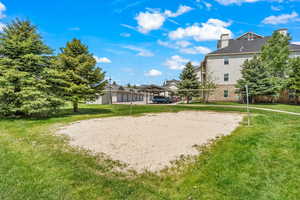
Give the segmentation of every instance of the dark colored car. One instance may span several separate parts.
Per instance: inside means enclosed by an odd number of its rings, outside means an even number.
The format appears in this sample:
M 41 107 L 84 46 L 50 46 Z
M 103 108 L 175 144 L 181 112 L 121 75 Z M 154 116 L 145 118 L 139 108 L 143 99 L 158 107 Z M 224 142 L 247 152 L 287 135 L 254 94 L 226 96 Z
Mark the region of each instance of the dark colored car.
M 172 103 L 172 101 L 169 97 L 159 96 L 154 96 L 152 102 L 154 103 L 161 104 L 168 103 Z

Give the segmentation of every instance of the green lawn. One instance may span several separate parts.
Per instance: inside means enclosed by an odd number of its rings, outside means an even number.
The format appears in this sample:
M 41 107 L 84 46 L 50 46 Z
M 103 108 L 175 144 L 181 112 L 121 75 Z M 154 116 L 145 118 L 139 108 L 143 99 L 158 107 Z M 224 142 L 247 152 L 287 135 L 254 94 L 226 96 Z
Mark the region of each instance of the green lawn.
M 182 200 L 188 199 L 219 200 L 234 199 L 273 200 L 294 200 L 299 199 L 300 193 L 300 117 L 263 111 L 254 111 L 252 127 L 241 126 L 232 134 L 216 141 L 209 146 L 198 148 L 202 152 L 193 162 L 188 159 L 182 160 L 174 165 L 174 169 L 166 170 L 159 175 L 148 173 L 138 175 L 134 173 L 117 172 L 111 168 L 120 165 L 100 155 L 92 155 L 85 151 L 70 147 L 65 139 L 52 135 L 51 131 L 57 126 L 79 120 L 100 117 L 106 117 L 130 114 L 129 106 L 123 105 L 106 106 L 92 105 L 85 105 L 77 115 L 72 114 L 70 109 L 65 110 L 57 116 L 49 119 L 0 119 L 0 200 L 37 200 L 41 199 L 96 200 L 109 199 L 150 200 L 159 199 Z M 183 110 L 244 111 L 244 109 L 230 108 L 196 107 L 181 106 L 133 106 L 132 114 L 137 115 L 149 112 L 175 112 Z M 282 108 L 300 110 L 297 106 L 274 105 Z
M 295 105 L 277 104 L 252 104 L 248 105 L 251 107 L 266 108 L 275 109 L 284 111 L 295 112 L 300 113 L 300 105 Z M 247 106 L 244 104 L 233 102 L 212 102 L 207 104 L 197 103 L 192 103 L 192 105 L 215 105 L 238 106 Z M 183 105 L 185 105 L 184 103 Z

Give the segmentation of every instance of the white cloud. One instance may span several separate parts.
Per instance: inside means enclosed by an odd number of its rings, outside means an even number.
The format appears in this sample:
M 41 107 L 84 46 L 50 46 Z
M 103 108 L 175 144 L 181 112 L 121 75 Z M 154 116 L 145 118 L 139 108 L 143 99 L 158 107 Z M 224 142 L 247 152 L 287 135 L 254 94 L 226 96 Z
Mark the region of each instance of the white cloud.
M 200 67 L 201 61 L 198 62 L 192 61 L 192 65 L 195 67 Z
M 137 29 L 133 26 L 132 26 L 125 24 L 119 24 L 122 26 L 129 29 L 137 31 Z
M 171 12 L 173 11 L 167 10 L 164 12 L 165 16 L 170 17 L 177 17 L 192 10 L 194 8 L 188 7 L 190 6 L 180 5 L 177 11 L 175 13 Z
M 166 41 L 158 40 L 157 43 L 162 46 L 170 48 L 175 48 L 175 46 L 170 44 L 170 43 Z
M 165 63 L 163 64 L 166 66 L 170 69 L 175 70 L 180 70 L 184 69 L 185 65 L 189 62 L 189 60 L 181 57 L 177 55 L 172 56 L 171 58 L 167 59 Z
M 181 52 L 187 54 L 207 54 L 211 52 L 211 50 L 209 48 L 200 46 L 194 46 L 196 47 L 186 48 L 180 49 Z
M 97 63 L 111 63 L 111 60 L 106 57 L 102 57 L 94 56 L 95 59 Z
M 185 48 L 192 45 L 193 44 L 188 41 L 182 40 L 177 41 L 174 43 L 175 42 L 171 42 L 159 40 L 158 39 L 157 43 L 162 46 L 174 49 Z
M 274 6 L 272 4 L 271 9 L 271 10 L 276 11 L 280 11 L 282 9 L 280 7 Z
M 176 44 L 177 45 L 180 47 L 184 48 L 189 46 L 192 44 L 188 41 L 183 40 L 181 41 L 177 41 Z
M 158 70 L 154 69 L 152 69 L 145 73 L 146 76 L 152 76 L 150 77 L 161 76 L 162 74 L 162 72 Z
M 290 14 L 284 14 L 277 16 L 270 16 L 266 18 L 262 21 L 262 23 L 267 24 L 277 25 L 278 24 L 284 24 L 288 23 L 292 21 L 297 21 L 299 20 L 298 16 L 299 16 L 297 12 L 293 12 Z
M 292 42 L 292 44 L 300 45 L 300 42 Z
M 252 3 L 257 2 L 262 0 L 214 0 L 223 5 L 237 4 L 241 5 L 239 4 L 246 3 Z
M 127 46 L 122 47 L 139 53 L 137 53 L 138 56 L 149 57 L 154 56 L 154 54 L 150 51 L 143 48 L 138 47 L 129 45 Z
M 229 22 L 225 22 L 218 19 L 214 19 L 210 18 L 206 23 L 201 23 L 201 25 L 197 24 L 195 24 L 186 28 L 179 28 L 176 30 L 169 33 L 169 38 L 174 40 L 177 39 L 181 39 L 191 37 L 195 40 L 198 41 L 202 41 L 217 40 L 219 39 L 221 34 L 225 34 L 226 33 L 231 35 L 232 37 L 232 32 L 226 28 L 232 24 Z
M 138 24 L 138 28 L 139 32 L 146 34 L 147 33 L 153 30 L 157 30 L 158 29 L 164 24 L 165 20 L 165 16 L 164 16 L 160 13 L 156 13 L 144 12 L 146 13 L 141 12 L 135 19 L 137 20 Z
M 164 12 L 160 12 L 156 10 L 151 9 L 147 9 L 150 10 L 145 12 L 140 12 L 135 18 L 138 24 L 137 30 L 140 32 L 145 34 L 148 33 L 153 30 L 157 30 L 161 28 L 168 17 L 169 18 L 177 17 L 183 14 L 192 10 L 192 8 L 187 6 L 181 5 L 180 6 L 176 12 L 175 13 L 171 12 L 173 11 L 167 10 Z
M 204 4 L 209 11 L 211 9 L 213 5 L 211 3 L 205 2 L 204 3 Z
M 6 16 L 4 13 L 6 11 L 6 7 L 1 1 L 0 3 L 0 19 L 7 17 Z
M 211 50 L 209 48 L 201 46 L 193 46 L 191 45 L 193 44 L 188 41 L 182 40 L 171 43 L 170 42 L 158 40 L 158 44 L 165 47 L 178 50 L 180 52 L 186 54 L 206 54 L 211 52 Z
M 268 2 L 275 2 L 282 3 L 286 1 L 299 1 L 297 0 L 214 0 L 217 2 L 221 4 L 226 6 L 229 5 L 234 4 L 241 5 L 243 3 L 248 3 L 263 2 L 263 1 Z

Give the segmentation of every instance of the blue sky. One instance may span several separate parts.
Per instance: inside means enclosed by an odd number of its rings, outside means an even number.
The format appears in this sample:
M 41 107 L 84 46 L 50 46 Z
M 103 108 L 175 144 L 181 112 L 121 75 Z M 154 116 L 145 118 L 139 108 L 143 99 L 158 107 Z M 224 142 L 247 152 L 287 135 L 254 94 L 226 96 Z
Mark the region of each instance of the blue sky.
M 91 52 L 96 56 L 99 66 L 114 80 L 121 84 L 148 84 L 152 83 L 159 84 L 168 79 L 177 79 L 184 63 L 191 61 L 198 65 L 205 54 L 216 49 L 216 43 L 221 33 L 230 33 L 233 38 L 238 36 L 247 31 L 253 31 L 262 35 L 270 35 L 275 30 L 281 28 L 288 28 L 293 38 L 293 42 L 300 42 L 300 0 L 88 0 L 84 1 L 74 0 L 54 0 L 50 1 L 32 0 L 2 0 L 0 6 L 0 28 L 6 23 L 17 17 L 31 20 L 38 28 L 45 42 L 57 53 L 65 43 L 75 37 L 80 39 L 89 46 Z

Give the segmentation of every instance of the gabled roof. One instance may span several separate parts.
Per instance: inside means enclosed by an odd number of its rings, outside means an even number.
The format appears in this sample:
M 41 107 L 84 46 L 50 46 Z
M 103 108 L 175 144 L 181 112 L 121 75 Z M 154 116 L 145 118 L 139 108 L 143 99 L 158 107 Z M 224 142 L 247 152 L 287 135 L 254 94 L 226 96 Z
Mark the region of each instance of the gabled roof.
M 237 40 L 242 40 L 243 39 L 248 40 L 250 38 L 257 39 L 261 38 L 260 39 L 264 38 L 264 37 L 253 32 L 249 32 L 245 33 L 236 39 Z
M 271 37 L 262 37 L 264 38 L 260 38 L 252 40 L 235 40 L 233 39 L 229 40 L 229 44 L 227 47 L 220 49 L 217 50 L 208 54 L 208 56 L 211 55 L 220 55 L 225 54 L 223 55 L 230 54 L 243 54 L 248 53 L 250 54 L 259 53 L 262 47 L 267 41 Z M 289 45 L 290 51 L 300 51 L 300 45 L 292 44 Z
M 141 90 L 149 90 L 158 91 L 162 91 L 160 90 L 164 91 L 164 88 L 160 86 L 152 84 L 150 85 L 142 85 L 138 88 Z
M 181 82 L 179 80 L 173 79 L 172 80 L 168 80 L 164 83 L 168 84 Z

